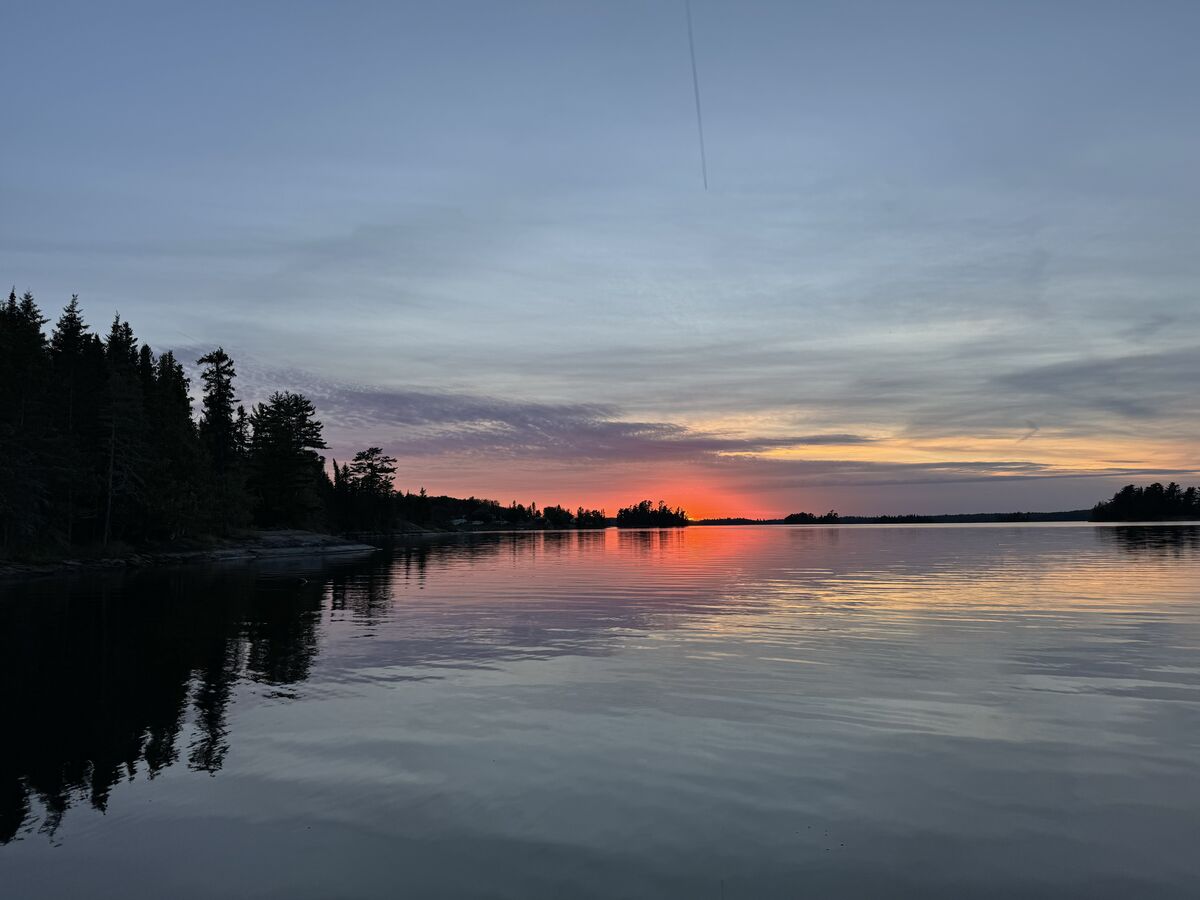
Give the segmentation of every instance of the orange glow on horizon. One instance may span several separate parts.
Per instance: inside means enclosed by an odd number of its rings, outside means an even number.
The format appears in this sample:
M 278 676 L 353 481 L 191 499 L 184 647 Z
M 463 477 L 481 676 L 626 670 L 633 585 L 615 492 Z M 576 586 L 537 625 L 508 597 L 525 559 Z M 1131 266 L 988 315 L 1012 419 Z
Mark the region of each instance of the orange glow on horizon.
M 991 512 L 1080 508 L 1101 500 L 1112 481 L 1148 481 L 1149 476 L 1121 475 L 1121 470 L 1195 471 L 1194 448 L 1181 440 L 1142 440 L 1124 433 L 1099 441 L 1042 428 L 1024 439 L 975 435 L 929 438 L 877 435 L 865 443 L 815 443 L 749 453 L 729 453 L 663 462 L 511 459 L 499 466 L 471 457 L 425 457 L 402 460 L 396 486 L 413 492 L 423 486 L 432 494 L 483 497 L 500 501 L 603 509 L 611 516 L 621 507 L 647 499 L 685 509 L 692 519 L 732 517 L 777 518 L 801 510 L 820 514 L 832 508 L 849 515 L 898 514 L 912 512 Z M 1066 475 L 1090 485 L 1071 493 L 1058 478 L 1059 496 L 1070 494 L 1070 500 L 1050 500 L 1029 481 L 1041 476 Z M 928 502 L 957 508 L 913 509 L 939 489 L 947 499 Z M 874 483 L 870 466 L 899 467 Z M 909 483 L 905 466 L 936 467 L 913 470 Z M 787 463 L 805 464 L 805 470 L 787 470 Z M 831 467 L 827 479 L 822 476 L 822 462 Z

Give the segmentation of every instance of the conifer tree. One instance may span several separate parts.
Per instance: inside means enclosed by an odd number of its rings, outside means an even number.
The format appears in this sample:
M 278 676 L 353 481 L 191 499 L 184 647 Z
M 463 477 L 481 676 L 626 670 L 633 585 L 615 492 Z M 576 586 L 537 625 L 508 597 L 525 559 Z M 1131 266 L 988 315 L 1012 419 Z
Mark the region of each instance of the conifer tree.
M 213 528 L 221 533 L 227 533 L 231 527 L 242 524 L 245 517 L 245 499 L 239 421 L 235 421 L 234 405 L 237 401 L 233 384 L 236 373 L 233 362 L 221 346 L 199 359 L 203 389 L 198 433 L 201 445 L 206 454 L 211 484 L 211 520 Z M 238 420 L 244 420 L 244 415 L 239 415 Z
M 65 544 L 71 545 L 76 537 L 76 522 L 94 503 L 94 482 L 90 448 L 94 447 L 96 418 L 98 402 L 97 387 L 103 380 L 103 368 L 93 345 L 95 336 L 90 334 L 79 307 L 78 295 L 73 295 L 57 321 L 51 336 L 49 346 L 53 379 L 51 391 L 55 402 L 55 423 L 58 441 L 57 457 L 61 467 L 61 481 L 56 492 L 60 509 L 59 515 Z
M 124 535 L 127 526 L 141 522 L 136 510 L 143 499 L 145 464 L 147 459 L 145 406 L 139 370 L 140 351 L 129 322 L 120 320 L 119 313 L 114 319 L 105 343 L 105 355 L 108 366 L 107 393 L 103 416 L 107 457 L 104 493 L 105 498 L 102 537 L 102 543 L 106 545 L 115 537 Z
M 166 351 L 154 364 L 147 404 L 153 439 L 153 462 L 149 477 L 153 485 L 149 490 L 148 518 L 151 530 L 169 540 L 174 539 L 194 529 L 199 521 L 201 487 L 198 481 L 201 457 L 196 427 L 192 421 L 188 379 L 171 351 Z
M 315 408 L 309 399 L 300 394 L 285 391 L 272 394 L 267 403 L 256 404 L 250 416 L 249 483 L 255 505 L 255 519 L 261 525 L 303 527 L 317 524 L 324 505 L 322 496 L 324 459 L 316 451 L 325 447 L 321 424 L 315 417 Z
M 209 456 L 214 470 L 218 473 L 224 473 L 234 464 L 236 457 L 236 440 L 234 418 L 234 406 L 236 402 L 233 381 L 236 376 L 233 360 L 219 347 L 198 360 L 198 364 L 205 367 L 201 372 L 203 387 L 202 410 L 199 426 L 200 439 Z

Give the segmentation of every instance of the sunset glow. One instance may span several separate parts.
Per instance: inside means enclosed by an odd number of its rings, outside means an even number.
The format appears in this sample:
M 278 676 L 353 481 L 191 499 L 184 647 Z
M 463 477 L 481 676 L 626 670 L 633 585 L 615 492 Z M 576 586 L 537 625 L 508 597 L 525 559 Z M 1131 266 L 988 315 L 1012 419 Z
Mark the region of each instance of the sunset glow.
M 70 72 L 51 69 L 9 99 L 24 136 L 3 148 L 5 277 L 37 289 L 43 309 L 54 310 L 76 292 L 90 322 L 119 311 L 157 351 L 173 349 L 196 379 L 195 359 L 221 344 L 238 363 L 238 395 L 248 406 L 283 388 L 312 397 L 337 460 L 376 444 L 398 458 L 400 489 L 612 508 L 648 496 L 706 515 L 772 516 L 803 509 L 879 514 L 1088 507 L 1127 481 L 1196 480 L 1200 321 L 1192 312 L 1200 270 L 1195 235 L 1195 54 L 1171 16 L 1038 8 L 1038 30 L 1003 5 L 926 17 L 883 5 L 864 20 L 847 7 L 706 4 L 696 17 L 707 116 L 708 190 L 699 178 L 692 76 L 677 7 L 481 5 L 470 20 L 436 4 L 346 17 L 330 6 L 305 16 L 196 16 L 184 27 L 126 20 L 83 5 L 71 30 L 30 9 L 10 40 L 13 83 L 51 57 L 91 61 L 87 92 Z M 148 28 L 136 57 L 157 75 L 134 77 L 97 48 L 123 45 Z M 326 48 L 329 71 L 312 67 L 314 41 Z M 1138 77 L 1115 78 L 1113 58 Z

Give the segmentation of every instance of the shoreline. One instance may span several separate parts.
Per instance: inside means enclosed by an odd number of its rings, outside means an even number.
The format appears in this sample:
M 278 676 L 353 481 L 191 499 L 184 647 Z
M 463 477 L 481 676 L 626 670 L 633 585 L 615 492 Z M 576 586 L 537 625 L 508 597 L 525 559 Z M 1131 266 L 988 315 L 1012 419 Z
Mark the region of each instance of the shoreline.
M 68 574 L 228 562 L 247 562 L 356 553 L 379 553 L 385 545 L 423 539 L 458 538 L 476 535 L 591 532 L 608 530 L 641 531 L 677 530 L 685 526 L 616 529 L 614 525 L 595 529 L 456 527 L 450 529 L 422 528 L 407 523 L 394 532 L 359 532 L 341 535 L 295 530 L 277 530 L 246 533 L 245 537 L 224 539 L 210 545 L 171 549 L 153 548 L 129 549 L 106 556 L 78 556 L 38 561 L 0 560 L 0 583 Z M 745 521 L 698 520 L 689 523 L 689 527 L 781 527 L 804 528 L 858 527 L 1019 526 L 1092 526 L 1096 527 L 1147 526 L 1200 526 L 1197 520 L 1142 520 L 1096 521 L 1069 519 L 1040 519 L 1021 521 L 974 520 L 968 521 L 863 521 L 857 517 L 846 517 L 850 521 L 787 524 L 779 521 Z
M 0 581 L 52 576 L 80 572 L 106 571 L 204 563 L 238 562 L 351 553 L 377 552 L 380 547 L 334 535 L 294 530 L 257 532 L 242 539 L 231 539 L 204 548 L 166 550 L 146 549 L 100 557 L 66 557 L 62 559 L 39 562 L 0 560 Z

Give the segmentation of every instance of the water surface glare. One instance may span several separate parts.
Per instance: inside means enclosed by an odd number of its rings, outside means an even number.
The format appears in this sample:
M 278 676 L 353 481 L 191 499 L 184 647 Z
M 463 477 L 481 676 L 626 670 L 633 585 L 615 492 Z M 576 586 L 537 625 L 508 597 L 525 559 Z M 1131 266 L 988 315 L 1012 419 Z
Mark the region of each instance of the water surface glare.
M 1200 530 L 1196 526 L 1112 527 L 1073 526 L 743 527 L 470 536 L 419 543 L 362 558 L 119 573 L 0 586 L 0 896 L 18 898 L 463 898 L 1130 897 L 1200 897 Z

